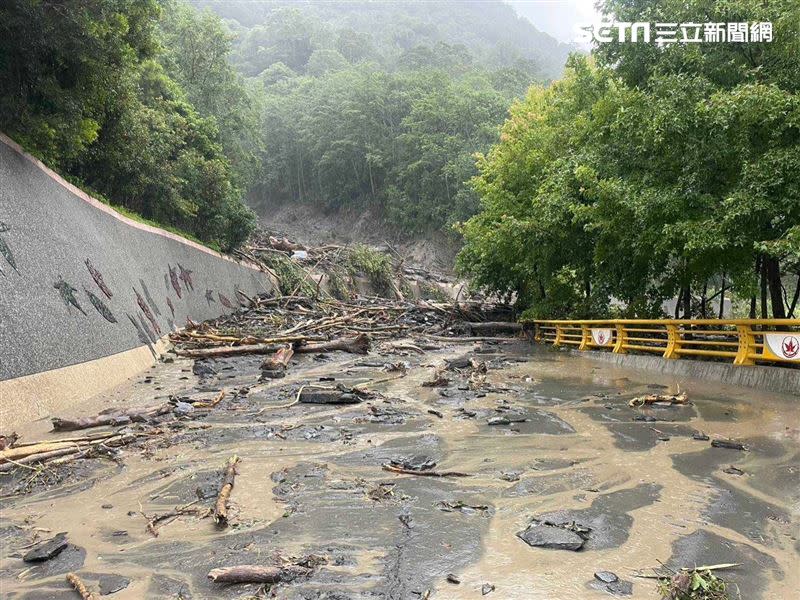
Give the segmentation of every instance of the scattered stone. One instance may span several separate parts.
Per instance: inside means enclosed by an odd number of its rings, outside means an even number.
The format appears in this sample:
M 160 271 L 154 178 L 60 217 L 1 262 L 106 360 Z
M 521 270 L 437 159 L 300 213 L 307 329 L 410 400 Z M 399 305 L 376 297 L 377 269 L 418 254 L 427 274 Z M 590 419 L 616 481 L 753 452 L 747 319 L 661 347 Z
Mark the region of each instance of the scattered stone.
M 547 523 L 534 521 L 526 530 L 517 533 L 516 535 L 530 546 L 551 549 L 578 551 L 583 547 L 585 540 L 576 532 L 566 528 L 553 525 Z
M 442 417 L 443 419 L 443 415 L 440 411 L 432 409 L 428 409 L 427 412 L 427 413 L 435 416 L 441 419 Z
M 655 417 L 648 415 L 635 415 L 633 418 L 634 421 L 651 422 L 656 422 L 657 419 Z
M 494 585 L 490 583 L 484 583 L 481 588 L 481 592 L 483 596 L 487 595 L 493 591 L 495 590 L 495 585 Z
M 508 471 L 501 474 L 500 479 L 511 482 L 519 481 L 520 477 L 520 472 L 516 471 Z
M 304 388 L 300 395 L 300 402 L 308 404 L 330 404 L 334 405 L 347 404 L 359 404 L 362 400 L 360 397 L 352 393 L 333 388 Z
M 595 579 L 604 583 L 608 584 L 617 582 L 619 578 L 615 573 L 608 571 L 599 571 L 594 573 Z
M 732 465 L 723 470 L 723 472 L 729 474 L 733 475 L 740 476 L 744 475 L 746 473 L 744 471 Z
M 446 580 L 450 583 L 455 584 L 457 585 L 461 583 L 460 579 L 454 574 L 450 573 L 451 574 L 448 574 Z
M 113 505 L 109 503 L 108 503 L 101 505 L 101 508 L 105 509 L 109 509 L 113 508 Z
M 715 439 L 710 442 L 712 447 L 746 451 L 747 447 L 742 443 L 730 440 Z
M 214 376 L 218 373 L 211 365 L 208 361 L 204 361 L 196 360 L 193 365 L 192 370 L 193 374 L 198 377 L 202 379 Z
M 128 587 L 130 581 L 128 578 L 118 575 L 101 575 L 99 579 L 99 589 L 101 595 L 110 595 Z
M 173 411 L 176 415 L 181 416 L 187 415 L 193 413 L 195 409 L 193 405 L 189 403 L 181 401 L 178 401 L 175 405 Z
M 701 441 L 709 441 L 709 436 L 704 433 L 700 432 L 695 432 L 692 436 L 693 441 L 694 440 Z
M 512 423 L 520 423 L 528 421 L 526 418 L 518 417 L 510 417 L 502 416 L 500 417 L 492 417 L 487 420 L 487 424 L 491 426 L 502 425 L 508 425 Z
M 68 546 L 68 542 L 66 538 L 66 532 L 61 532 L 49 540 L 37 544 L 28 551 L 23 557 L 23 562 L 41 562 L 49 560 L 53 558 L 59 554 Z
M 435 461 L 429 457 L 424 455 L 416 455 L 411 457 L 406 457 L 398 459 L 391 459 L 390 464 L 395 467 L 413 471 L 425 471 L 433 469 L 436 465 Z

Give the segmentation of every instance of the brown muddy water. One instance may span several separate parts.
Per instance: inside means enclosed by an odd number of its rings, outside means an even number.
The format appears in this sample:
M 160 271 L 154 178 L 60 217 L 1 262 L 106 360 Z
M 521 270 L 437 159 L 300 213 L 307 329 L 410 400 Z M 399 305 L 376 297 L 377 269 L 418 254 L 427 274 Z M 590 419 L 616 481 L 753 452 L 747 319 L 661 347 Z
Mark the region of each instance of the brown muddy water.
M 525 344 L 447 344 L 422 356 L 402 353 L 297 358 L 286 378 L 258 384 L 259 357 L 214 360 L 215 373 L 200 380 L 188 359 L 162 364 L 107 396 L 92 399 L 61 416 L 86 416 L 112 406 L 153 405 L 172 395 L 212 398 L 221 387 L 228 391 L 224 400 L 207 414 L 191 414 L 163 428 L 165 433 L 123 448 L 115 460 L 97 457 L 50 469 L 1 474 L 0 597 L 12 599 L 76 599 L 63 574 L 76 571 L 93 590 L 123 588 L 107 596 L 116 599 L 161 598 L 407 599 L 438 598 L 557 599 L 619 597 L 658 599 L 655 580 L 635 577 L 636 571 L 665 564 L 674 567 L 735 562 L 742 566 L 720 573 L 731 585 L 732 597 L 746 600 L 796 598 L 800 584 L 800 399 L 699 381 L 683 381 L 691 405 L 632 409 L 627 402 L 636 395 L 679 391 L 668 377 L 615 368 L 587 359 Z M 205 577 L 210 569 L 239 564 L 272 564 L 313 553 L 328 559 L 307 579 L 273 586 L 213 584 Z M 390 377 L 381 366 L 398 361 L 409 362 L 408 375 L 367 387 L 381 394 L 356 406 L 298 405 L 274 409 L 293 400 L 300 386 L 332 377 L 347 385 Z M 147 518 L 187 504 L 202 510 L 213 506 L 225 462 L 234 453 L 242 458 L 231 498 L 230 527 L 220 530 L 210 518 L 190 514 L 162 524 L 156 537 L 146 530 Z M 517 537 L 535 518 L 589 528 L 580 551 L 534 548 Z M 451 384 L 441 388 L 420 387 L 444 359 L 468 354 L 490 367 L 484 387 L 469 390 L 466 373 L 447 372 Z M 439 478 L 389 473 L 381 468 L 390 460 L 417 456 L 436 461 L 435 470 L 464 472 L 470 476 Z M 70 546 L 50 561 L 34 564 L 21 561 L 31 545 L 66 531 Z M 75 436 L 47 432 L 48 422 L 36 422 L 21 432 L 24 440 Z M 746 442 L 748 451 L 715 448 L 694 433 Z M 599 571 L 613 571 L 620 580 L 609 587 L 593 577 Z M 506 425 L 488 425 L 497 416 L 511 417 Z

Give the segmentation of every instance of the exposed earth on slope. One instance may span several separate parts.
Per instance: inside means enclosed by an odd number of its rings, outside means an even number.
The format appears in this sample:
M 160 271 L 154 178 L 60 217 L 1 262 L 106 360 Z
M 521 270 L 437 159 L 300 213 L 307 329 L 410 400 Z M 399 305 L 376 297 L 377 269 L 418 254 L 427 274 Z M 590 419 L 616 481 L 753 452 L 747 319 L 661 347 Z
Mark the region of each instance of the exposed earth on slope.
M 688 404 L 630 406 L 634 396 L 677 393 L 671 378 L 611 367 L 583 357 L 534 347 L 525 340 L 448 340 L 419 335 L 377 344 L 367 356 L 338 353 L 293 355 L 282 378 L 260 378 L 262 356 L 250 355 L 198 360 L 170 356 L 138 379 L 72 409 L 66 417 L 94 415 L 100 411 L 170 404 L 168 412 L 148 420 L 89 430 L 140 436 L 132 443 L 58 465 L 24 466 L 0 474 L 3 511 L 0 533 L 4 549 L 0 572 L 4 598 L 45 600 L 76 597 L 63 577 L 74 570 L 90 589 L 107 591 L 114 598 L 418 598 L 602 598 L 610 595 L 655 599 L 655 580 L 635 576 L 663 562 L 672 567 L 740 563 L 720 573 L 745 600 L 792 597 L 798 586 L 798 483 L 800 448 L 797 399 L 693 381 L 683 386 Z M 272 585 L 212 583 L 206 575 L 214 569 L 239 565 L 281 568 L 286 580 Z M 227 527 L 216 526 L 211 515 L 231 457 L 241 458 L 228 502 Z M 339 386 L 360 392 L 336 405 L 302 400 L 309 390 Z M 67 542 L 49 561 L 25 562 L 22 556 L 63 531 Z M 74 438 L 86 432 L 48 433 L 49 424 L 39 421 L 20 431 L 21 441 Z M 745 445 L 745 451 L 713 446 L 710 441 L 730 438 Z
M 455 257 L 461 245 L 455 235 L 448 236 L 441 232 L 428 233 L 424 238 L 416 239 L 401 235 L 387 227 L 378 224 L 384 222 L 374 210 L 339 209 L 326 212 L 307 204 L 290 203 L 281 205 L 257 208 L 262 228 L 270 234 L 291 239 L 307 245 L 337 244 L 348 245 L 357 242 L 375 246 L 389 245 L 412 264 L 446 274 L 452 274 Z

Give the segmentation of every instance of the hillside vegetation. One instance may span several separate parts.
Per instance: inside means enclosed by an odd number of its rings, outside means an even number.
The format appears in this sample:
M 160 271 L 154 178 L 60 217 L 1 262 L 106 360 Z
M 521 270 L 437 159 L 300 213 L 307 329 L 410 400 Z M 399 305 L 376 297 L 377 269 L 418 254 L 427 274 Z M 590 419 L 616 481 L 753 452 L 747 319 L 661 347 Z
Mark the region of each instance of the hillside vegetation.
M 522 96 L 530 83 L 559 75 L 569 50 L 522 19 L 503 3 L 446 2 L 314 3 L 295 2 L 227 3 L 198 1 L 194 6 L 215 10 L 237 36 L 230 62 L 251 81 L 262 106 L 263 122 L 260 129 L 261 159 L 250 201 L 269 221 L 270 207 L 297 201 L 328 211 L 361 206 L 377 212 L 381 226 L 408 235 L 424 235 L 472 215 L 477 209 L 477 195 L 466 183 L 475 173 L 473 153 L 487 150 L 494 143 L 512 100 Z
M 661 315 L 663 300 L 676 297 L 681 300 L 674 316 L 710 316 L 712 297 L 718 301 L 732 291 L 748 302 L 740 311 L 743 315 L 784 317 L 798 312 L 800 248 L 800 4 L 793 0 L 708 2 L 704 0 L 607 0 L 603 6 L 613 21 L 637 21 L 647 14 L 652 22 L 773 22 L 773 42 L 653 45 L 612 43 L 603 45 L 591 57 L 571 57 L 565 78 L 548 87 L 533 87 L 524 100 L 514 106 L 502 132 L 500 143 L 478 162 L 480 173 L 473 183 L 481 197 L 482 211 L 464 225 L 465 244 L 458 266 L 480 288 L 512 296 L 535 316 Z

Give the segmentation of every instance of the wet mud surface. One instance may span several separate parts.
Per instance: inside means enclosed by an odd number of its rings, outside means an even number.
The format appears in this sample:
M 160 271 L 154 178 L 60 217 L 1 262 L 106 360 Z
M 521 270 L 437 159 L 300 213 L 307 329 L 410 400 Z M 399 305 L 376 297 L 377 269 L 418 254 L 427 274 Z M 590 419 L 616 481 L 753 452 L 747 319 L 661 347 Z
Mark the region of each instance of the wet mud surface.
M 628 400 L 638 395 L 678 392 L 677 383 L 664 376 L 614 368 L 585 359 L 520 344 L 441 344 L 439 351 L 374 353 L 364 359 L 342 354 L 295 357 L 285 378 L 259 383 L 259 356 L 194 363 L 183 358 L 164 363 L 102 398 L 95 398 L 61 416 L 87 416 L 110 407 L 148 406 L 169 400 L 210 399 L 222 388 L 227 394 L 218 405 L 162 421 L 159 435 L 146 436 L 116 453 L 39 470 L 21 469 L 0 475 L 3 511 L 0 517 L 0 597 L 31 600 L 76 598 L 63 576 L 73 570 L 97 593 L 113 599 L 153 598 L 418 599 L 431 598 L 657 598 L 655 580 L 636 577 L 637 571 L 665 564 L 673 568 L 730 562 L 742 565 L 720 574 L 732 584 L 733 597 L 751 600 L 794 597 L 800 584 L 800 399 L 697 381 L 681 381 L 690 405 L 632 408 Z M 232 565 L 282 565 L 292 563 L 310 565 L 310 575 L 286 583 L 221 585 L 207 580 L 209 570 Z M 355 405 L 292 404 L 303 385 L 363 385 L 376 395 Z M 209 515 L 222 481 L 225 462 L 234 454 L 242 458 L 229 504 L 229 526 L 220 529 Z M 468 356 L 487 363 L 486 379 L 470 384 L 468 369 L 446 370 L 447 386 L 423 387 L 445 360 Z M 52 559 L 32 564 L 21 559 L 37 544 L 65 531 L 69 543 Z M 531 545 L 518 535 L 539 526 L 529 541 L 576 540 L 577 551 Z M 24 441 L 74 436 L 47 432 L 48 423 L 39 421 L 20 433 Z M 146 528 L 149 518 L 178 508 L 186 512 L 159 524 L 156 536 Z M 747 451 L 711 447 L 713 438 L 732 438 L 747 445 Z M 420 469 L 418 474 L 402 474 L 383 469 L 388 464 Z M 384 364 L 408 363 L 406 375 L 385 371 Z M 430 477 L 429 471 L 460 476 Z

